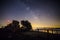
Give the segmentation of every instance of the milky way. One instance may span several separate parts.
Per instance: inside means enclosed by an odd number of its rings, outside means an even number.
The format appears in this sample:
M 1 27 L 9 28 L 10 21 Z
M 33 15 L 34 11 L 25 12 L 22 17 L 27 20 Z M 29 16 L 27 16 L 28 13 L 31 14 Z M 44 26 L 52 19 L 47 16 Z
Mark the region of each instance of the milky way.
M 44 1 L 38 0 L 6 0 L 2 1 L 2 0 L 0 2 L 1 7 L 0 8 L 0 24 L 2 25 L 6 25 L 8 23 L 7 20 L 11 20 L 9 21 L 16 20 L 20 21 L 23 20 L 29 20 L 31 23 L 34 29 L 35 28 L 41 27 L 39 28 L 48 27 L 55 27 L 56 25 L 60 25 L 59 22 L 60 24 L 60 18 L 59 20 L 60 16 L 59 14 L 60 8 L 59 10 L 60 6 L 59 8 L 59 2 L 57 1 L 52 1 L 54 0 L 50 1 L 45 0 L 47 1 L 42 0 Z

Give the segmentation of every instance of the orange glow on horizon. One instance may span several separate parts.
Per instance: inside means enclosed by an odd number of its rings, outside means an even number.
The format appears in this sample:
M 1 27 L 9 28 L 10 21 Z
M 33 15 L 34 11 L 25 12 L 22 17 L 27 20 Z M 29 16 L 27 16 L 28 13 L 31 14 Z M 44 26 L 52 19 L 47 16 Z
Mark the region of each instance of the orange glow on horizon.
M 33 23 L 32 25 L 33 29 L 42 28 L 60 28 L 60 25 L 58 24 L 51 25 L 43 24 L 37 24 Z
M 32 27 L 33 29 L 42 28 L 60 28 L 60 24 L 49 24 L 51 23 L 47 24 L 43 23 L 45 24 L 41 23 L 35 22 L 37 23 L 31 22 Z M 6 26 L 8 24 L 12 22 L 11 20 L 5 20 L 2 24 L 2 26 Z M 20 26 L 21 28 L 21 23 Z

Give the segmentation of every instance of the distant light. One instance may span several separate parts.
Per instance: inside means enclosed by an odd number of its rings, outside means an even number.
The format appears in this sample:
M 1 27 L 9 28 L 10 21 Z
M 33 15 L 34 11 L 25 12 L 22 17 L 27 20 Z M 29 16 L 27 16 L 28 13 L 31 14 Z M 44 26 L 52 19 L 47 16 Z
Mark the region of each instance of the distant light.
M 9 22 L 10 22 L 10 20 L 6 20 Z

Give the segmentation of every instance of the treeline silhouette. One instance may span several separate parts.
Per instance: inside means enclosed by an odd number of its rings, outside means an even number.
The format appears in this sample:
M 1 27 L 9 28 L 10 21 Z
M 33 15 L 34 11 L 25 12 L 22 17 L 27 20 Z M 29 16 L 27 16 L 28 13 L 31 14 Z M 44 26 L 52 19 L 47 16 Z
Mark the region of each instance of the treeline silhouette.
M 22 28 L 21 26 L 20 28 L 19 21 L 13 20 L 12 23 L 11 23 L 6 26 L 5 26 L 4 30 L 7 31 L 7 30 L 12 32 L 16 32 L 20 31 L 21 32 L 30 31 L 32 28 L 31 24 L 27 19 L 26 21 L 24 20 L 21 21 Z
M 20 27 L 19 22 L 20 21 L 14 20 L 13 19 L 12 23 L 9 24 L 3 28 L 0 28 L 0 38 L 6 38 L 4 39 L 14 38 L 15 40 L 16 36 L 18 39 L 17 35 L 18 37 L 20 35 L 22 37 L 21 35 L 20 34 L 23 32 L 31 31 L 32 29 L 31 23 L 27 20 L 22 20 L 21 23 L 22 27 Z
M 3 28 L 0 28 L 0 39 L 5 40 L 55 40 L 56 39 L 57 40 L 60 36 L 60 35 L 58 36 L 57 34 L 55 35 L 47 33 L 37 31 L 33 31 L 32 28 L 32 27 L 31 23 L 27 20 L 21 20 L 21 24 L 22 26 L 19 25 L 19 21 L 15 20 L 13 20 L 12 23 L 9 24 Z

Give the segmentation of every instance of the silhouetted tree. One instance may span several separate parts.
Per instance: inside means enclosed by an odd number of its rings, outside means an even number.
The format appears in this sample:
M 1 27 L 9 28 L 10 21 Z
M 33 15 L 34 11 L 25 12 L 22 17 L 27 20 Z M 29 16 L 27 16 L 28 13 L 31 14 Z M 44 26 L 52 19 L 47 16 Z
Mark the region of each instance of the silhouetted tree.
M 13 20 L 12 23 L 8 24 L 5 28 L 7 30 L 14 32 L 18 31 L 20 27 L 19 22 L 15 20 Z
M 16 37 L 16 33 L 17 35 L 20 31 L 18 30 L 20 30 L 20 26 L 18 21 L 14 20 L 13 19 L 12 23 L 11 23 L 6 26 L 4 27 L 6 28 L 3 28 L 1 33 L 0 34 L 2 34 L 1 37 L 4 38 L 2 37 L 6 38 L 9 38 Z
M 20 28 L 24 31 L 30 31 L 32 28 L 31 24 L 28 20 L 24 21 L 26 20 L 23 20 L 21 21 L 22 27 Z

